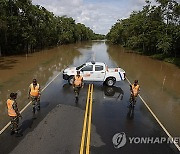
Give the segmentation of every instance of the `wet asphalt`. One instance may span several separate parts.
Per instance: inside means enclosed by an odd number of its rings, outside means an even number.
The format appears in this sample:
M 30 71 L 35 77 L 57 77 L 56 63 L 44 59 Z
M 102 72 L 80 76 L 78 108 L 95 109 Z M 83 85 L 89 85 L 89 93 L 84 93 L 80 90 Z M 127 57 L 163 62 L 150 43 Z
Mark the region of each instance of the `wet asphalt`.
M 167 153 L 167 154 L 174 153 L 178 153 L 177 149 L 173 144 L 161 143 L 162 144 L 154 143 L 148 143 L 150 144 L 143 143 L 139 143 L 138 138 L 141 137 L 146 138 L 154 137 L 155 138 L 168 137 L 146 108 L 142 101 L 138 97 L 134 110 L 128 108 L 130 92 L 129 92 L 129 85 L 127 81 L 118 84 L 112 89 L 109 87 L 105 89 L 110 92 L 104 91 L 104 92 L 100 90 L 99 86 L 103 89 L 105 88 L 99 85 L 94 86 L 94 98 L 92 119 L 92 123 L 95 129 L 93 132 L 91 144 L 91 153 L 95 154 L 99 154 L 101 153 L 105 154 L 114 153 L 144 153 L 151 154 L 158 153 L 156 154 Z M 126 144 L 121 147 L 116 147 L 118 146 L 112 143 L 113 136 L 118 133 L 125 133 L 126 137 Z M 137 138 L 134 143 L 130 143 L 129 137 L 135 137 Z M 95 141 L 98 135 L 101 143 L 100 145 Z
M 14 153 L 13 149 L 19 148 L 22 151 L 17 153 L 30 153 L 34 150 L 35 153 L 51 153 L 77 153 L 79 152 L 81 137 L 86 101 L 88 82 L 81 91 L 79 102 L 75 103 L 74 95 L 72 87 L 67 84 L 62 79 L 61 75 L 56 78 L 42 94 L 41 103 L 41 111 L 36 113 L 35 117 L 32 116 L 31 105 L 23 112 L 23 118 L 21 121 L 21 129 L 22 137 L 17 137 L 9 135 L 10 129 L 9 127 L 0 137 L 0 148 L 2 153 L 5 154 L 10 152 Z M 102 83 L 95 83 L 94 86 L 93 98 L 92 121 L 91 141 L 90 150 L 91 153 L 99 154 L 120 153 L 178 153 L 178 152 L 174 145 L 165 143 L 161 144 L 130 144 L 128 140 L 124 146 L 119 148 L 115 148 L 112 139 L 115 134 L 123 132 L 126 134 L 126 137 L 167 137 L 164 132 L 145 107 L 139 98 L 138 98 L 136 106 L 133 112 L 128 108 L 129 91 L 128 93 L 129 85 L 127 81 L 118 83 L 115 87 L 107 87 L 102 85 Z M 41 121 L 46 118 L 47 114 L 52 110 L 60 104 L 62 104 L 61 109 L 65 106 L 71 106 L 71 110 L 66 109 L 65 116 L 59 116 L 59 125 L 56 125 L 58 131 L 54 132 L 54 136 L 61 136 L 58 142 L 48 143 L 54 145 L 47 148 L 48 141 L 51 136 L 48 134 L 43 134 L 49 136 L 46 140 L 44 140 L 39 152 L 37 149 L 31 149 L 27 152 L 28 144 L 25 144 L 28 135 L 32 136 L 34 129 L 36 134 L 40 133 L 45 127 L 49 128 L 53 127 L 53 123 L 48 124 L 37 131 L 36 129 Z M 32 142 L 38 145 L 40 138 L 33 138 Z M 53 147 L 62 147 L 62 152 Z M 77 108 L 80 112 L 76 113 Z M 67 117 L 68 123 L 65 122 Z M 61 138 L 62 133 L 64 138 Z M 57 119 L 58 115 L 55 116 Z
M 72 86 L 68 85 L 67 82 L 62 79 L 62 72 L 43 92 L 41 96 L 41 111 L 37 112 L 34 117 L 32 113 L 32 108 L 30 105 L 22 114 L 23 118 L 20 122 L 20 133 L 24 136 L 18 137 L 10 135 L 10 128 L 6 129 L 0 136 L 0 153 L 5 154 L 10 153 L 70 153 L 74 154 L 79 153 L 83 123 L 86 101 L 88 84 L 87 82 L 82 90 L 81 90 L 78 103 L 75 103 L 75 100 Z M 146 108 L 141 100 L 138 97 L 137 102 L 134 110 L 131 110 L 127 107 L 130 94 L 129 89 L 129 83 L 125 81 L 117 83 L 114 87 L 107 87 L 100 83 L 94 83 L 92 118 L 92 125 L 91 136 L 90 153 L 95 154 L 130 153 L 165 154 L 179 153 L 174 144 L 165 143 L 157 144 L 130 143 L 128 137 L 168 137 Z M 126 144 L 123 146 L 118 148 L 113 144 L 112 139 L 115 134 L 123 132 L 126 134 Z M 45 130 L 51 130 L 54 132 L 46 131 L 39 139 L 38 135 L 42 133 Z M 73 65 L 77 66 L 77 65 L 81 64 L 80 61 L 75 61 Z M 113 66 L 113 62 L 108 62 Z M 84 59 L 88 59 L 86 55 Z M 35 146 L 39 144 L 39 148 Z M 33 134 L 37 134 L 33 137 L 32 139 Z M 34 146 L 30 145 L 28 144 L 33 144 Z

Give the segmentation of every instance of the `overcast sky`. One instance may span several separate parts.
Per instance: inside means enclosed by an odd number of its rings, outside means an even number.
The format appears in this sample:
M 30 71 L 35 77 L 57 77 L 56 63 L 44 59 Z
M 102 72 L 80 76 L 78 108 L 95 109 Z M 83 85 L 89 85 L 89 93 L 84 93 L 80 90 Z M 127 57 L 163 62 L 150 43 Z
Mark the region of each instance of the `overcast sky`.
M 95 33 L 106 34 L 107 34 L 111 27 L 119 19 L 123 19 L 129 17 L 129 16 L 132 11 L 136 11 L 141 10 L 144 4 L 145 4 L 145 0 L 32 0 L 33 4 L 37 4 L 41 5 L 47 9 L 48 10 L 52 12 L 56 15 L 63 16 L 61 15 L 66 15 L 69 17 L 73 17 L 74 20 L 75 18 L 76 23 L 82 23 L 91 28 Z

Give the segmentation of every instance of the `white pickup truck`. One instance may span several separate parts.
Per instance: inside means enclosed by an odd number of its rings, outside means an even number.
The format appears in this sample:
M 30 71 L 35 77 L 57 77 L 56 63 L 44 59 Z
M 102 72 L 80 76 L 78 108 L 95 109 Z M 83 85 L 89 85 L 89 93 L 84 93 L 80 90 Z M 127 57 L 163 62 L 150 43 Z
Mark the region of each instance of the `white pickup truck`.
M 117 81 L 125 80 L 125 72 L 123 69 L 119 68 L 108 68 L 107 65 L 101 62 L 89 62 L 85 63 L 80 66 L 76 67 L 66 68 L 63 72 L 63 78 L 64 80 L 68 80 L 69 84 L 72 84 L 74 75 L 76 75 L 78 70 L 79 71 L 81 76 L 82 74 L 84 82 L 85 81 L 100 81 L 104 82 L 109 86 L 113 86 L 116 82 Z

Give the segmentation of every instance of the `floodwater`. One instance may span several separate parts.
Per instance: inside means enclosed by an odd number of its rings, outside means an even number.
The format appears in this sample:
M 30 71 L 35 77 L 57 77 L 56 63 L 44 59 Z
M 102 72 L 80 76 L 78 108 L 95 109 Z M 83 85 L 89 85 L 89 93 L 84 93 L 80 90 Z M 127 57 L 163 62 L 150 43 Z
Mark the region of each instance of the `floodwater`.
M 170 133 L 174 136 L 180 136 L 180 125 L 179 121 L 180 115 L 180 69 L 173 65 L 144 56 L 126 52 L 128 51 L 119 46 L 109 45 L 102 41 L 98 42 L 91 42 L 87 43 L 66 45 L 47 50 L 46 50 L 28 55 L 23 55 L 7 57 L 0 58 L 0 129 L 2 129 L 9 120 L 7 115 L 6 102 L 10 92 L 18 92 L 18 98 L 19 108 L 22 109 L 28 102 L 27 97 L 28 91 L 28 87 L 34 77 L 35 79 L 36 77 L 42 88 L 55 76 L 66 67 L 74 62 L 83 62 L 88 61 L 95 59 L 98 61 L 106 62 L 108 65 L 112 66 L 117 65 L 123 68 L 126 72 L 128 78 L 132 83 L 134 79 L 138 79 L 141 87 L 141 94 L 144 99 L 150 107 Z M 89 55 L 87 54 L 92 53 Z
M 155 114 L 172 136 L 176 137 L 180 136 L 180 79 L 180 69 L 174 65 L 161 61 L 156 60 L 148 57 L 133 53 L 129 52 L 123 48 L 119 46 L 109 45 L 107 49 L 111 60 L 115 62 L 116 64 L 124 69 L 129 80 L 132 82 L 137 78 L 141 87 L 141 95 L 150 107 Z
M 29 102 L 28 97 L 28 88 L 33 78 L 36 78 L 41 86 L 41 89 L 64 68 L 73 63 L 73 60 L 80 55 L 80 52 L 76 49 L 82 46 L 79 44 L 75 44 L 77 45 L 70 45 L 66 46 L 66 45 L 47 50 L 44 50 L 40 52 L 32 53 L 34 54 L 5 57 L 0 58 L 0 129 L 2 129 L 7 123 L 9 121 L 9 117 L 7 116 L 6 101 L 9 97 L 10 92 L 17 92 L 18 94 L 17 102 L 20 110 Z

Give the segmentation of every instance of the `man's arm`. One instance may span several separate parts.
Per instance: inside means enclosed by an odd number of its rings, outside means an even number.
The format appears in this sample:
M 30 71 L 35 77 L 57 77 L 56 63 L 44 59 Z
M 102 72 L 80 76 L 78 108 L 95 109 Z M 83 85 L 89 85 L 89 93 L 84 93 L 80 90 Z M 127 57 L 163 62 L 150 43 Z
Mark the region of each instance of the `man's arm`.
M 41 88 L 39 84 L 39 97 L 41 94 Z
M 81 86 L 83 89 L 84 84 L 83 80 L 83 76 L 81 82 Z
M 134 84 L 130 85 L 131 95 L 135 96 L 133 95 L 135 95 L 132 87 L 133 85 Z
M 14 99 L 14 102 L 12 106 L 15 111 L 17 115 L 17 116 L 22 117 L 18 110 L 17 103 Z
M 133 93 L 132 86 L 133 85 L 128 85 L 130 86 L 130 90 L 132 94 Z
M 138 95 L 140 92 L 140 85 L 138 89 Z
M 128 85 L 130 86 L 130 91 L 132 91 L 132 85 Z
M 73 78 L 73 84 L 72 85 L 74 89 L 75 86 L 74 82 L 75 80 L 75 75 Z

